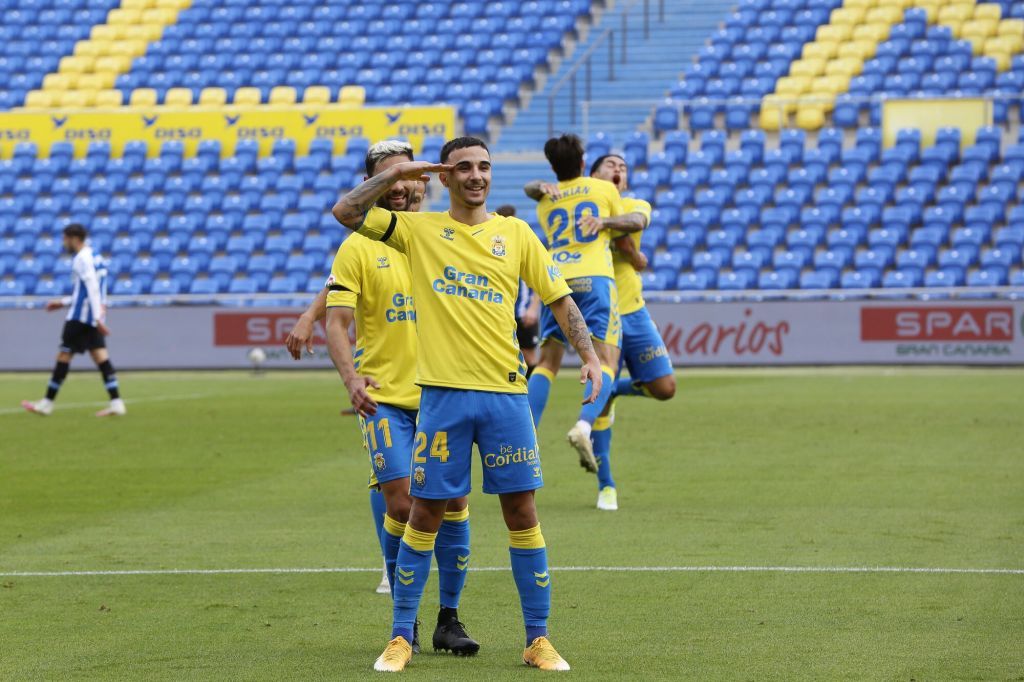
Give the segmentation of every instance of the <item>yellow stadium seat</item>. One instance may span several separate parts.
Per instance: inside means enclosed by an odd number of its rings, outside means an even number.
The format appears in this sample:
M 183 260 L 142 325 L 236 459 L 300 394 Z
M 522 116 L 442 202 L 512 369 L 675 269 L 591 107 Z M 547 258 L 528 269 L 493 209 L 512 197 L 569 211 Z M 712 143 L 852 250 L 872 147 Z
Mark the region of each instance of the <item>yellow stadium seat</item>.
M 875 56 L 878 45 L 878 41 L 868 40 L 853 40 L 840 45 L 838 53 L 838 58 L 854 58 L 862 60 L 866 60 Z
M 130 96 L 129 103 L 131 107 L 151 107 L 157 105 L 157 93 L 155 89 L 149 88 L 139 88 L 132 91 Z
M 268 104 L 282 105 L 293 104 L 297 101 L 297 94 L 295 88 L 288 86 L 276 86 L 270 90 Z
M 862 7 L 840 7 L 831 11 L 829 23 L 833 25 L 846 24 L 856 25 L 862 22 L 866 13 L 866 9 Z
M 974 8 L 973 18 L 977 20 L 984 20 L 999 21 L 1002 17 L 1002 11 L 1000 5 L 993 3 L 977 3 Z
M 253 87 L 244 87 L 236 89 L 232 103 L 235 105 L 257 105 L 261 103 L 261 98 L 260 89 Z
M 886 23 L 875 22 L 860 25 L 854 28 L 852 36 L 853 40 L 864 40 L 871 41 L 878 43 L 885 41 L 889 37 L 891 30 L 891 25 Z
M 942 22 L 941 24 L 951 29 L 951 31 L 955 39 L 956 37 L 958 40 L 961 34 L 964 21 L 956 19 L 950 19 Z
M 76 43 L 73 49 L 73 56 L 86 56 L 95 58 L 106 54 L 105 50 L 110 45 L 110 41 L 100 41 L 91 39 L 89 40 L 81 40 Z
M 124 9 L 139 10 L 144 10 L 154 6 L 153 0 L 121 0 L 120 8 Z
M 140 23 L 152 24 L 157 23 L 168 25 L 175 23 L 178 11 L 174 9 L 162 8 L 144 10 Z
M 847 40 L 852 36 L 853 30 L 852 25 L 825 25 L 819 26 L 816 32 L 815 39 L 821 41 L 829 41 L 842 42 Z
M 924 11 L 925 10 L 927 23 L 931 24 L 936 22 L 940 8 L 939 2 L 918 2 L 915 6 Z
M 870 8 L 876 6 L 878 3 L 874 0 L 846 0 L 843 4 L 844 7 L 857 7 Z
M 141 22 L 142 11 L 135 9 L 114 9 L 109 12 L 107 18 L 107 24 L 133 25 Z
M 42 90 L 53 91 L 71 89 L 77 81 L 77 77 L 72 78 L 72 74 L 54 73 L 50 73 L 43 77 Z
M 365 90 L 362 86 L 354 85 L 347 85 L 342 87 L 339 93 L 338 100 L 339 104 L 354 106 L 362 106 L 365 102 Z
M 775 93 L 780 95 L 797 96 L 807 91 L 811 84 L 811 78 L 804 76 L 787 76 L 779 79 L 776 84 Z
M 763 99 L 759 116 L 759 126 L 765 130 L 772 131 L 779 130 L 788 120 L 788 116 L 784 106 L 780 106 L 779 101 L 774 96 L 770 95 Z
M 995 62 L 997 71 L 1002 72 L 1007 70 L 1010 68 L 1012 61 L 1012 54 L 1009 52 L 984 52 L 985 56 L 990 58 Z
M 954 4 L 942 6 L 939 10 L 937 18 L 938 22 L 945 24 L 948 22 L 957 22 L 961 23 L 973 18 L 974 10 L 974 3 L 965 4 Z
M 116 79 L 120 72 L 106 70 L 100 71 L 98 70 L 92 74 L 95 80 L 93 81 L 99 90 L 113 88 L 115 84 Z
M 156 0 L 156 7 L 178 10 L 184 9 L 191 6 L 191 0 Z
M 812 41 L 804 45 L 802 52 L 802 58 L 823 59 L 827 60 L 837 56 L 840 47 L 839 43 L 832 41 Z
M 816 104 L 804 104 L 799 107 L 796 114 L 796 125 L 802 129 L 807 130 L 817 130 L 824 126 L 826 118 L 826 111 L 824 106 Z
M 791 62 L 789 74 L 793 76 L 804 76 L 813 77 L 821 75 L 825 72 L 825 61 L 820 59 L 799 59 Z
M 103 72 L 122 73 L 126 72 L 130 69 L 132 58 L 126 55 L 112 55 L 98 58 L 95 63 L 94 68 L 96 72 Z
M 91 56 L 68 56 L 60 59 L 58 72 L 65 73 L 87 73 L 92 70 L 95 62 L 95 58 Z
M 860 74 L 863 68 L 863 60 L 855 57 L 845 57 L 836 59 L 829 62 L 826 66 L 825 75 L 838 75 L 852 77 Z
M 99 90 L 106 87 L 103 83 L 102 79 L 98 77 L 95 73 L 87 73 L 79 76 L 78 81 L 76 85 L 76 89 L 87 90 Z
M 310 86 L 305 89 L 302 100 L 306 104 L 326 104 L 330 103 L 331 97 L 330 89 L 325 86 Z
M 1024 40 L 1019 36 L 996 36 L 998 37 L 989 38 L 984 42 L 983 52 L 987 55 L 991 53 L 1002 53 L 1013 54 L 1020 51 Z
M 902 10 L 909 7 L 913 7 L 913 0 L 888 0 L 888 2 L 894 6 L 899 8 Z
M 116 41 L 124 37 L 122 25 L 99 24 L 93 26 L 90 31 L 90 40 Z
M 152 42 L 160 39 L 167 25 L 160 23 L 144 23 L 132 27 L 133 31 L 132 38 L 140 39 L 148 42 Z
M 59 96 L 59 106 L 66 108 L 84 108 L 90 106 L 95 99 L 95 91 L 75 90 L 67 90 L 61 92 Z
M 113 108 L 122 106 L 123 102 L 123 93 L 117 89 L 104 89 L 97 92 L 95 102 L 95 106 L 100 107 L 108 107 Z
M 180 87 L 168 89 L 164 102 L 164 106 L 175 107 L 186 107 L 191 106 L 193 97 L 191 89 Z
M 887 4 L 870 9 L 865 17 L 865 22 L 872 23 L 885 23 L 890 24 L 900 23 L 903 18 L 903 9 Z
M 111 56 L 126 56 L 132 58 L 142 56 L 147 51 L 148 43 L 144 40 L 123 40 L 113 44 L 111 52 Z
M 1024 37 L 1024 19 L 1005 19 L 999 22 L 997 30 L 997 34 L 1001 36 L 1014 35 Z
M 40 90 L 32 90 L 27 93 L 24 105 L 25 109 L 44 109 L 54 107 L 56 103 L 56 93 Z
M 201 90 L 198 102 L 199 105 L 210 106 L 224 106 L 227 102 L 227 92 L 223 88 L 217 87 L 208 87 Z
M 832 75 L 815 78 L 811 85 L 809 92 L 815 97 L 830 98 L 847 91 L 849 87 L 850 76 L 842 75 Z
M 976 19 L 964 23 L 962 29 L 962 33 L 964 37 L 969 39 L 975 37 L 986 38 L 996 35 L 998 21 L 983 19 Z

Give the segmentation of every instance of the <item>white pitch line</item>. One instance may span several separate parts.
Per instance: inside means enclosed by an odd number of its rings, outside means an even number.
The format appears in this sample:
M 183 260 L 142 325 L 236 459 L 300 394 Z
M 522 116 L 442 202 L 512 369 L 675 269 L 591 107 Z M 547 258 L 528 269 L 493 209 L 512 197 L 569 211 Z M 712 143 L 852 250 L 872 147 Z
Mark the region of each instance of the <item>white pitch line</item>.
M 126 403 L 129 407 L 134 404 L 143 403 L 193 399 L 205 397 L 209 394 L 199 393 L 187 394 L 134 398 L 127 399 Z M 100 407 L 108 405 L 110 401 L 99 401 L 95 402 L 61 403 L 59 402 L 55 403 L 55 412 L 71 409 L 93 407 Z M 20 413 L 24 413 L 27 411 L 22 407 L 14 408 L 0 408 L 0 416 Z
M 893 573 L 922 574 L 975 574 L 998 575 L 1024 575 L 1024 569 L 1004 568 L 901 567 L 887 566 L 841 566 L 837 567 L 791 566 L 562 566 L 549 569 L 555 572 L 640 572 L 663 573 L 807 573 L 830 574 L 843 573 L 866 574 Z M 343 567 L 298 568 L 175 569 L 99 570 L 57 571 L 14 571 L 0 572 L 0 577 L 63 577 L 191 575 L 298 574 L 379 573 L 381 568 Z M 470 567 L 472 572 L 502 572 L 511 570 L 508 566 Z

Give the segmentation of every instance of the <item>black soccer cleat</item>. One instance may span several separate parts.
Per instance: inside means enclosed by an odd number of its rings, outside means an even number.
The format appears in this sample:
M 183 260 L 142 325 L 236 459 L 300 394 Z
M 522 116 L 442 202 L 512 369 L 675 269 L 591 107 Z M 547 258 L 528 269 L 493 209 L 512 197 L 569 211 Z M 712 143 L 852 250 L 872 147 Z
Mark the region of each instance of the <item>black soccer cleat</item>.
M 447 617 L 439 614 L 438 623 L 433 635 L 433 645 L 435 652 L 443 650 L 448 651 L 458 656 L 473 656 L 479 651 L 479 644 L 469 636 L 465 629 L 464 624 L 455 617 Z
M 418 617 L 414 623 L 413 636 L 413 640 L 411 644 L 412 652 L 415 654 L 419 654 L 421 650 L 419 638 L 419 628 L 420 622 Z

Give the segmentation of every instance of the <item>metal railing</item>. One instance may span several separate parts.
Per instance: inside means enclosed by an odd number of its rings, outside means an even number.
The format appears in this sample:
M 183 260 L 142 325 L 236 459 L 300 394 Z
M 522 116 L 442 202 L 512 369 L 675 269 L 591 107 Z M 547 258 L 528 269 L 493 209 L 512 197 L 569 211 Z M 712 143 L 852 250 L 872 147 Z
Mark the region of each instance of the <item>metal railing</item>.
M 553 136 L 555 129 L 554 123 L 556 98 L 565 87 L 569 86 L 569 113 L 571 125 L 575 125 L 578 94 L 578 81 L 579 71 L 583 69 L 583 73 L 585 100 L 591 100 L 593 63 L 598 54 L 598 50 L 606 47 L 608 80 L 615 81 L 616 49 L 616 39 L 619 46 L 619 63 L 623 64 L 628 63 L 628 38 L 630 10 L 642 2 L 643 10 L 642 24 L 644 40 L 650 36 L 651 6 L 656 0 L 631 0 L 622 7 L 619 28 L 611 27 L 604 30 L 583 54 L 576 61 L 570 70 L 557 81 L 546 96 L 548 120 L 548 137 Z M 664 20 L 665 0 L 657 0 L 659 22 Z

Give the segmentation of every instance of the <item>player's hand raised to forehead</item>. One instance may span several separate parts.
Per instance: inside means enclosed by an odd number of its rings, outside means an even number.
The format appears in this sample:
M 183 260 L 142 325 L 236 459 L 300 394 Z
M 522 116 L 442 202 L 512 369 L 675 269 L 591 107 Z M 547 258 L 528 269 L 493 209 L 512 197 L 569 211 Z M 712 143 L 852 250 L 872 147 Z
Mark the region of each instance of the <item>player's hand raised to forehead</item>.
M 428 173 L 434 173 L 447 172 L 453 169 L 453 165 L 418 161 L 412 161 L 395 164 L 389 168 L 388 172 L 392 173 L 396 180 L 419 180 L 425 182 L 429 182 L 429 177 Z

